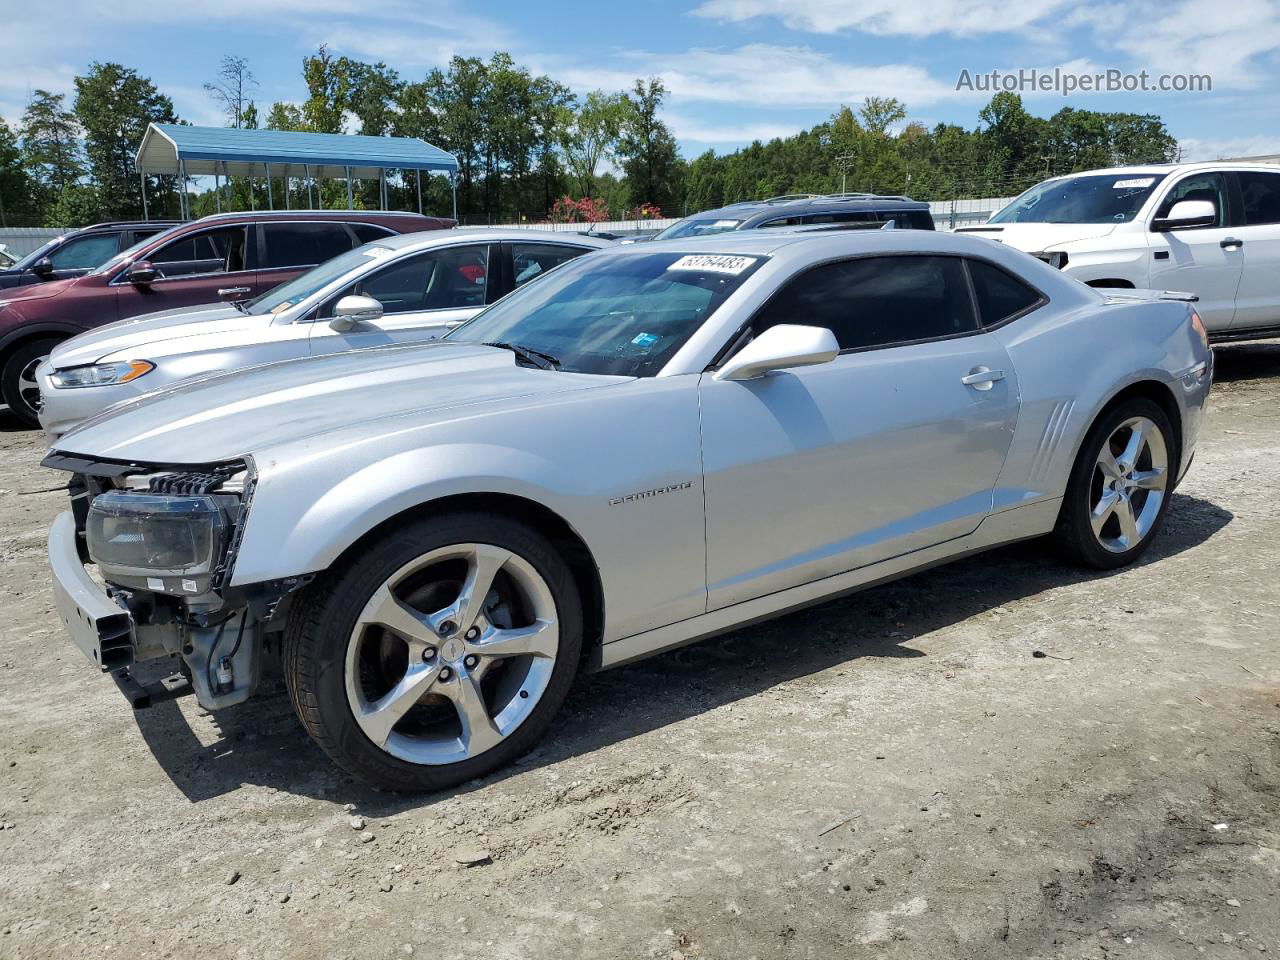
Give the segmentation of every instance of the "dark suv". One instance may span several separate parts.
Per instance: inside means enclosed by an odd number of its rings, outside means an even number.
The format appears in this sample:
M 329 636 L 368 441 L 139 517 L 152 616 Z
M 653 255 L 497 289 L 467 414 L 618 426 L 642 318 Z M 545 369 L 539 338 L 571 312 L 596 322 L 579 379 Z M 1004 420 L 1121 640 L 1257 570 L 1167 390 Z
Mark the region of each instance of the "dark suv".
M 177 224 L 179 221 L 121 221 L 99 223 L 53 238 L 12 265 L 0 270 L 0 289 L 4 289 L 55 280 L 69 279 L 83 275 L 129 247 Z
M 701 236 L 736 230 L 827 225 L 832 229 L 873 227 L 893 220 L 897 229 L 935 229 L 928 204 L 901 196 L 885 196 L 863 193 L 847 193 L 830 195 L 786 195 L 759 201 L 747 201 L 695 214 L 669 226 L 651 239 L 657 240 Z
M 58 342 L 94 327 L 135 316 L 208 303 L 249 300 L 324 261 L 364 243 L 391 235 L 453 227 L 454 220 L 383 211 L 279 211 L 215 215 L 172 227 L 122 251 L 84 276 L 0 292 L 0 396 L 18 418 L 35 426 L 38 393 L 33 371 Z

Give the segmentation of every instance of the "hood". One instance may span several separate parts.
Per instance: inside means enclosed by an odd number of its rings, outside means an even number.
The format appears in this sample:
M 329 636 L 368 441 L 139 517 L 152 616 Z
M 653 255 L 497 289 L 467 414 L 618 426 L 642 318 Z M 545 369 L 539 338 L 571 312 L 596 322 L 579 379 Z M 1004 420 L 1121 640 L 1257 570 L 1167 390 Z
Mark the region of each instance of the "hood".
M 1092 224 L 1042 223 L 1017 223 L 987 224 L 981 226 L 957 228 L 954 232 L 978 235 L 1003 242 L 1023 251 L 1033 253 L 1049 250 L 1056 250 L 1069 243 L 1103 237 L 1114 231 L 1119 224 L 1115 223 Z
M 513 353 L 497 348 L 445 341 L 432 343 L 388 346 L 278 362 L 189 380 L 114 406 L 63 435 L 54 445 L 57 453 L 158 464 L 201 464 L 234 459 L 282 444 L 353 428 L 366 435 L 393 428 L 385 421 L 396 420 L 397 427 L 420 425 L 498 408 L 504 403 L 525 403 L 531 398 L 623 382 L 634 378 L 555 372 L 516 366 Z
M 43 282 L 28 285 L 4 294 L 0 298 L 18 304 L 24 301 L 44 299 L 58 295 L 70 289 L 83 278 L 77 277 L 68 279 Z
M 245 315 L 233 306 L 220 303 L 167 310 L 111 323 L 76 336 L 57 346 L 49 357 L 53 368 L 60 369 L 99 362 L 114 354 L 130 354 L 116 359 L 149 359 L 147 350 L 164 341 L 190 337 L 205 333 L 226 333 L 268 327 L 272 317 Z

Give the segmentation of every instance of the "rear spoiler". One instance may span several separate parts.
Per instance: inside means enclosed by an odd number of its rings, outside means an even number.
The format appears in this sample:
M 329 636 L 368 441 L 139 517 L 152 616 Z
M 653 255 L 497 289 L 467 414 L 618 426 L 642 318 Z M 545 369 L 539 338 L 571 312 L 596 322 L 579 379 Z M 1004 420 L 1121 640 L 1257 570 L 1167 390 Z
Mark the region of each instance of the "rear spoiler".
M 1199 297 L 1196 293 L 1165 290 L 1113 288 L 1094 288 L 1110 302 L 1128 302 L 1143 301 L 1147 302 L 1160 300 L 1169 301 L 1178 301 L 1192 303 L 1198 302 Z

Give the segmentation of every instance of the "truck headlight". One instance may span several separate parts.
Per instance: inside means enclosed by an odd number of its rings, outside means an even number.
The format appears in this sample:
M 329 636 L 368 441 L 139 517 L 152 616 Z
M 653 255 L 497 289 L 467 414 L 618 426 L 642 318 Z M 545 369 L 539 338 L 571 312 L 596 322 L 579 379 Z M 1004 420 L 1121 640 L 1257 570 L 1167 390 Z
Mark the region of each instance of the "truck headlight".
M 91 502 L 86 522 L 86 540 L 89 554 L 106 579 L 123 586 L 133 586 L 159 592 L 190 595 L 208 593 L 232 525 L 217 496 L 174 496 L 109 491 L 98 496 Z
M 76 388 L 127 383 L 148 373 L 156 367 L 152 362 L 144 360 L 113 362 L 66 368 L 52 372 L 49 377 L 55 386 L 61 388 Z

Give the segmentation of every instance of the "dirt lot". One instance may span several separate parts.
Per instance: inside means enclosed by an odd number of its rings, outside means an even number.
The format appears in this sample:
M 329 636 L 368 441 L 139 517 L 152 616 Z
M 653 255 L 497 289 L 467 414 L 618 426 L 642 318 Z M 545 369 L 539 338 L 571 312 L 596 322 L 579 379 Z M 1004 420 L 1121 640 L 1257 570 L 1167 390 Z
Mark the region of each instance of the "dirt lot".
M 580 683 L 544 747 L 512 770 L 445 795 L 410 800 L 371 792 L 338 773 L 303 736 L 280 692 L 214 717 L 187 700 L 132 714 L 110 680 L 96 676 L 64 637 L 53 613 L 42 544 L 49 521 L 65 504 L 56 475 L 39 470 L 40 440 L 0 423 L 0 560 L 4 565 L 0 666 L 0 958 L 166 957 L 723 958 L 1170 958 L 1280 953 L 1280 612 L 1275 585 L 1280 555 L 1280 344 L 1223 347 L 1212 409 L 1193 472 L 1176 497 L 1165 534 L 1141 566 L 1109 576 L 1083 575 L 1046 558 L 1037 544 L 1008 548 Z M 481 850 L 492 860 L 467 868 L 456 861 Z

